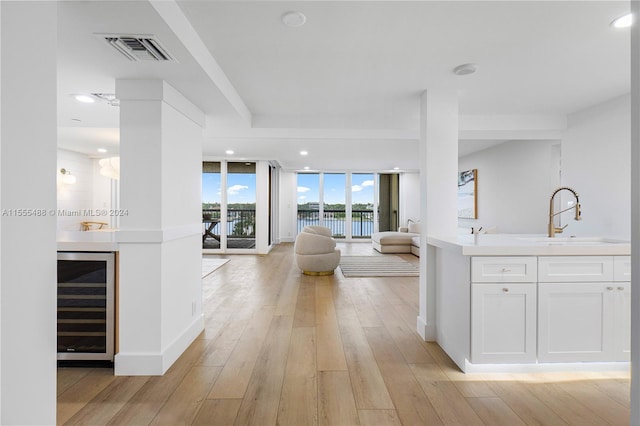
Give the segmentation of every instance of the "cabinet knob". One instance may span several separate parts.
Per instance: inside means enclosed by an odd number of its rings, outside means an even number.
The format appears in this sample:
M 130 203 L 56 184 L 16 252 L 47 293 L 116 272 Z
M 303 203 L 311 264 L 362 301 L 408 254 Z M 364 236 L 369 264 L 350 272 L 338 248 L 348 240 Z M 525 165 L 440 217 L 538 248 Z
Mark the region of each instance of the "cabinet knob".
M 506 268 L 502 268 L 501 271 L 503 273 L 507 272 L 511 272 L 511 270 Z
M 614 289 L 613 287 L 609 286 L 605 288 L 609 291 L 610 291 Z
M 502 288 L 502 291 L 506 293 L 509 292 L 509 288 Z
M 616 290 L 623 291 L 624 289 L 624 287 L 620 286 L 616 288 L 618 289 Z

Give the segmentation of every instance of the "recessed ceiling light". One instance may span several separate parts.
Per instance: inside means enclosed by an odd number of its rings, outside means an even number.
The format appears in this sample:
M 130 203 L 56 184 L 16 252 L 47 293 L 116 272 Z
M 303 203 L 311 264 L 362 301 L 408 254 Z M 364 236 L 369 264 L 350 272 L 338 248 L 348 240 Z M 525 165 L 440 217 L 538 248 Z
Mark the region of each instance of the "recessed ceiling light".
M 304 166 L 304 170 L 308 170 L 311 168 L 308 166 Z
M 93 103 L 95 102 L 95 98 L 91 96 L 87 95 L 75 95 L 74 97 L 77 101 L 85 103 Z
M 632 13 L 628 13 L 613 20 L 610 25 L 615 28 L 626 28 L 630 27 L 633 23 L 634 19 L 633 20 L 633 15 Z
M 230 150 L 226 150 L 225 153 L 228 155 L 233 155 L 234 153 L 234 151 L 229 149 Z
M 394 167 L 393 170 L 399 170 L 399 167 Z
M 308 151 L 304 150 L 302 151 L 300 151 L 300 155 L 304 156 L 308 155 Z
M 306 16 L 303 13 L 295 11 L 291 11 L 283 14 L 281 18 L 283 24 L 289 27 L 299 27 L 305 24 L 306 20 Z
M 466 63 L 468 64 L 463 64 L 458 66 L 453 69 L 453 73 L 459 76 L 472 74 L 476 72 L 477 68 L 477 65 L 472 63 Z
M 107 149 L 103 148 L 98 148 L 97 151 L 101 153 L 106 153 L 107 151 Z

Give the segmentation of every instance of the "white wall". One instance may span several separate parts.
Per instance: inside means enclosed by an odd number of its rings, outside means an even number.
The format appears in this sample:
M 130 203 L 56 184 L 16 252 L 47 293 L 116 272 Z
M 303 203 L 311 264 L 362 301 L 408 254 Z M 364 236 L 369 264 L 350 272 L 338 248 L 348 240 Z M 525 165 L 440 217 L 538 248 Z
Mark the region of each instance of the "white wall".
M 39 210 L 43 215 L 21 216 L 10 214 L 0 216 L 2 232 L 0 239 L 1 266 L 0 273 L 0 335 L 1 339 L 0 390 L 1 402 L 0 425 L 50 425 L 56 422 L 56 218 L 48 212 L 56 208 L 55 188 L 56 160 L 57 101 L 56 60 L 57 6 L 55 2 L 0 2 L 1 16 L 1 82 L 2 125 L 0 129 L 1 169 L 0 207 L 10 212 L 23 209 Z
M 419 173 L 402 173 L 400 176 L 399 187 L 400 185 L 400 218 L 399 222 L 401 226 L 406 226 L 407 220 L 412 219 L 416 221 L 420 219 L 420 177 Z
M 575 113 L 568 116 L 568 129 L 562 144 L 562 184 L 573 187 L 579 194 L 582 207 L 582 222 L 566 221 L 569 225 L 565 233 L 570 230 L 570 235 L 606 235 L 630 238 L 630 196 L 631 192 L 630 129 L 630 96 L 626 95 Z
M 94 211 L 100 209 L 110 209 L 115 208 L 112 204 L 112 184 L 110 179 L 100 174 L 99 160 L 90 158 L 85 154 L 66 150 L 58 149 L 57 154 L 57 206 L 58 210 L 57 223 L 57 231 L 80 231 L 80 221 L 96 221 L 109 223 L 109 227 L 116 227 L 117 216 L 97 216 Z M 66 184 L 62 182 L 61 168 L 68 170 L 77 179 L 75 184 Z M 93 214 L 83 214 L 87 212 L 94 212 Z M 80 216 L 74 216 L 75 213 L 80 213 Z
M 80 225 L 80 221 L 95 221 L 102 220 L 83 214 L 92 208 L 93 204 L 93 161 L 84 154 L 58 149 L 57 156 L 57 204 L 59 212 L 57 219 L 58 231 L 76 231 L 81 230 Z M 63 168 L 70 172 L 76 179 L 76 184 L 65 184 L 62 179 L 63 175 L 59 172 Z M 82 216 L 74 216 L 75 213 L 82 213 Z M 64 211 L 66 214 L 59 214 Z
M 478 169 L 477 183 L 478 187 L 478 219 L 459 219 L 459 226 L 464 228 L 497 227 L 498 233 L 547 233 L 549 198 L 553 190 L 559 186 L 559 162 L 557 146 L 560 141 L 509 141 L 502 144 L 459 158 L 458 163 L 459 171 Z

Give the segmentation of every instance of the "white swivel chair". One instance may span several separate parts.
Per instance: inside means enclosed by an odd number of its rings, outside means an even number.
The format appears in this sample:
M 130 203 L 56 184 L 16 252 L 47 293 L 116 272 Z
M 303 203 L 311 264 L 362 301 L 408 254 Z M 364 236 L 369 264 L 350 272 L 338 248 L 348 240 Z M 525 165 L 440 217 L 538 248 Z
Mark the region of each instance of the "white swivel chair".
M 294 247 L 296 262 L 299 268 L 307 275 L 332 275 L 339 264 L 341 255 L 340 250 L 335 248 L 336 244 L 334 240 L 331 236 L 331 231 L 329 228 L 320 226 L 307 226 L 297 235 Z

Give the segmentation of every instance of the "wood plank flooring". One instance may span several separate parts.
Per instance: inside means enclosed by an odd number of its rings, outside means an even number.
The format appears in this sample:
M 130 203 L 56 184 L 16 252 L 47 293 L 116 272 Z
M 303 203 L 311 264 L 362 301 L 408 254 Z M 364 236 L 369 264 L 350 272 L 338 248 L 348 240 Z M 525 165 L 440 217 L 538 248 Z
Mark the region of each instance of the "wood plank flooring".
M 629 421 L 629 373 L 462 374 L 437 344 L 422 342 L 415 330 L 418 307 L 418 278 L 344 278 L 339 270 L 331 277 L 311 277 L 302 275 L 295 266 L 292 244 L 280 244 L 268 256 L 228 255 L 231 261 L 205 278 L 203 285 L 205 330 L 163 377 L 114 377 L 111 369 L 65 368 L 58 369 L 58 424 L 164 425 L 363 425 L 626 425 Z M 377 255 L 368 243 L 339 243 L 343 255 Z M 402 255 L 408 261 L 419 262 L 413 255 Z

